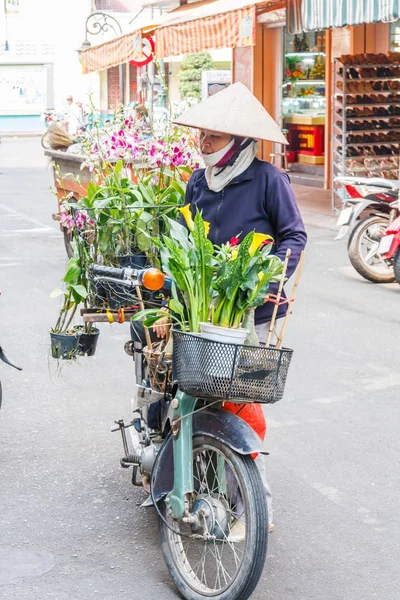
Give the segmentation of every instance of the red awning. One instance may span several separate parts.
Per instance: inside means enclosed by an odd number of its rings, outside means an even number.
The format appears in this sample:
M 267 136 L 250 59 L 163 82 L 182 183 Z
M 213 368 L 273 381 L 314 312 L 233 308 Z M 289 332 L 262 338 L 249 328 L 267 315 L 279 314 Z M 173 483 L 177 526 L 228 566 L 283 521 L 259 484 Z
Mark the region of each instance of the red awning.
M 190 3 L 187 11 L 173 15 L 175 11 L 168 14 L 168 21 L 159 25 L 156 30 L 156 54 L 158 58 L 198 52 L 209 49 L 217 49 L 250 46 L 255 44 L 256 28 L 256 17 L 259 13 L 283 7 L 285 2 L 265 0 L 218 0 L 190 9 Z

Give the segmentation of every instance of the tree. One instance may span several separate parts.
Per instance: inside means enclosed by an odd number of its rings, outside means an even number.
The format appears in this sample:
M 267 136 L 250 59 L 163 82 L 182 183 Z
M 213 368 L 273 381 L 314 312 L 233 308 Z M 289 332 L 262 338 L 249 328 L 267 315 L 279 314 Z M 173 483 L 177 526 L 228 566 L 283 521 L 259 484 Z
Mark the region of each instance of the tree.
M 180 81 L 179 88 L 181 95 L 185 98 L 196 98 L 201 99 L 201 79 L 203 70 L 213 70 L 213 61 L 211 55 L 206 51 L 195 54 L 190 54 L 182 61 L 180 73 Z

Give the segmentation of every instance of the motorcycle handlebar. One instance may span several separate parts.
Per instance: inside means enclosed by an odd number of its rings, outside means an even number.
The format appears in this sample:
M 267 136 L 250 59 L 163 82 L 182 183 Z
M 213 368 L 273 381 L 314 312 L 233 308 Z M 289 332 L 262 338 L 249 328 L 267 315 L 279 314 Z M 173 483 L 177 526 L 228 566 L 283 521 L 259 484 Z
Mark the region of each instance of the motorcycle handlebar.
M 121 268 L 111 267 L 99 265 L 92 265 L 91 270 L 92 275 L 103 277 L 110 277 L 121 280 L 125 279 L 127 274 L 125 268 Z
M 129 283 L 131 285 L 135 285 L 133 280 L 137 278 L 137 285 L 143 285 L 146 273 L 150 273 L 151 269 L 135 269 L 128 267 L 121 268 L 98 265 L 92 265 L 91 270 L 91 274 L 97 277 L 104 278 L 111 278 L 119 281 Z M 172 284 L 171 278 L 164 277 L 163 285 L 157 289 L 144 285 L 148 289 L 153 289 L 154 291 L 158 291 L 166 295 L 170 295 Z

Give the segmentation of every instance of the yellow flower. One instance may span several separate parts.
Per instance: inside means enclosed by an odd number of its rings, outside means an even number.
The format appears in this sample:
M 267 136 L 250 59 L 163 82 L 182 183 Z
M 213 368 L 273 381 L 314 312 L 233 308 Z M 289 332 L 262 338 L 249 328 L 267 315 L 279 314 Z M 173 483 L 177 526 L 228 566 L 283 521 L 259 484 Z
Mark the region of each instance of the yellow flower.
M 249 253 L 251 257 L 252 256 L 254 255 L 256 251 L 265 240 L 270 240 L 274 239 L 270 236 L 266 234 L 254 233 L 253 239 L 249 249 Z
M 207 238 L 209 233 L 210 227 L 210 223 L 205 221 L 204 222 L 205 234 Z
M 231 258 L 232 256 L 232 260 L 235 260 L 237 258 L 238 252 L 238 247 L 235 247 L 232 251 Z
M 264 274 L 263 272 L 259 272 L 258 274 L 258 278 L 260 282 L 262 282 L 264 278 Z
M 194 229 L 194 223 L 189 203 L 182 208 L 177 209 L 182 213 L 189 231 L 193 231 Z

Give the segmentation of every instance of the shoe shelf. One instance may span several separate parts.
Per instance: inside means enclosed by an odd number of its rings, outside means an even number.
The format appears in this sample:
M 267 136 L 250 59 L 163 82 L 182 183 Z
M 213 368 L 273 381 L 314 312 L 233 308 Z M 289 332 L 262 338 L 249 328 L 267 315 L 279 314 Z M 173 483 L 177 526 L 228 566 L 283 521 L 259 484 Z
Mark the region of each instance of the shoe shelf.
M 332 172 L 337 176 L 346 176 L 381 177 L 391 179 L 399 179 L 400 133 L 400 114 L 348 116 L 348 111 L 353 112 L 357 109 L 372 111 L 382 108 L 400 106 L 400 54 L 390 53 L 386 55 L 348 55 L 334 61 L 334 104 L 332 114 L 333 147 L 332 160 Z M 333 184 L 332 203 L 333 210 L 337 210 L 345 197 L 345 188 Z M 352 136 L 358 136 L 363 139 L 368 139 L 368 135 L 378 135 L 380 140 L 352 142 Z M 371 121 L 380 122 L 383 127 L 371 127 Z M 399 135 L 399 140 L 390 139 Z M 395 120 L 397 125 L 390 126 Z M 353 129 L 356 121 L 358 128 Z M 386 154 L 378 154 L 381 150 Z
M 343 156 L 341 152 L 335 149 L 333 154 L 339 157 L 343 167 L 343 160 L 347 161 L 350 160 L 362 160 L 370 158 L 377 159 L 377 160 L 384 159 L 389 159 L 389 158 L 399 160 L 399 154 L 378 154 L 370 155 L 372 154 L 364 155 L 360 155 L 356 156 L 350 155 Z
M 397 127 L 383 128 L 375 128 L 355 129 L 351 129 L 345 132 L 345 135 L 368 135 L 372 133 L 378 133 L 376 134 L 382 133 L 382 134 L 395 131 L 400 132 L 400 128 L 398 125 Z M 334 125 L 337 130 L 342 134 L 343 132 L 342 128 L 336 123 Z M 374 143 L 380 143 L 380 140 L 379 140 Z
M 388 99 L 389 101 L 388 102 L 378 101 L 380 102 L 366 101 L 362 103 L 345 103 L 345 105 L 347 109 L 351 108 L 360 107 L 368 107 L 391 106 L 399 106 L 400 104 L 400 95 L 399 97 L 399 101 L 395 101 Z M 343 108 L 343 102 L 340 100 L 336 98 L 336 101 L 341 104 L 339 105 Z M 358 94 L 356 95 L 360 95 L 362 94 Z

